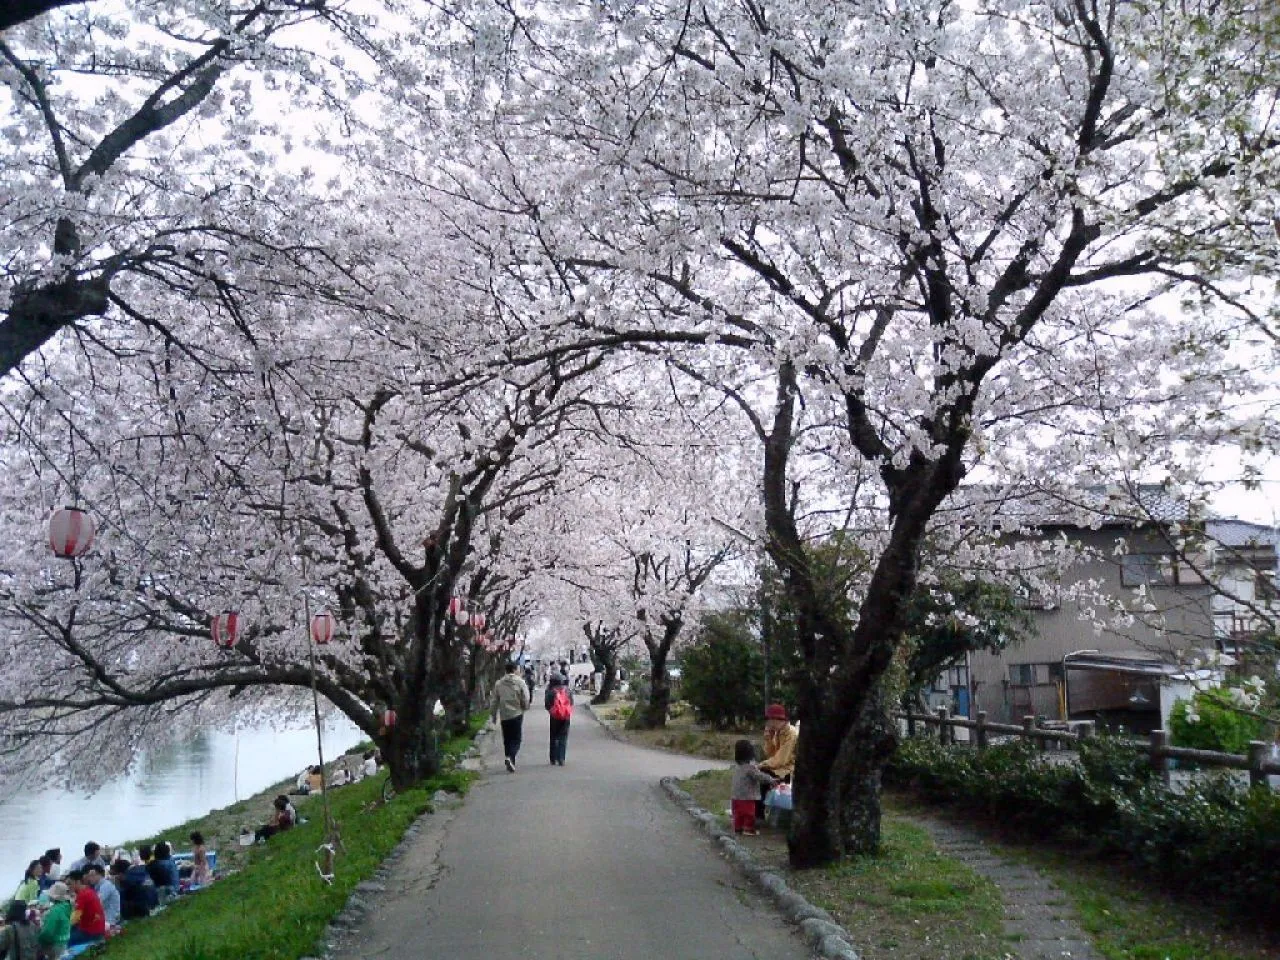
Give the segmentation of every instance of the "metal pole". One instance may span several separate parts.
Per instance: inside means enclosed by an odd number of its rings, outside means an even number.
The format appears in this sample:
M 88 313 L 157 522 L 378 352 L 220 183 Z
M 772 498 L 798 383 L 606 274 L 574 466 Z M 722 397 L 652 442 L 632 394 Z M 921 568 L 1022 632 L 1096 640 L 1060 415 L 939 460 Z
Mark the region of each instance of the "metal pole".
M 327 788 L 327 778 L 325 766 L 316 674 L 316 660 L 311 628 L 311 620 L 309 597 L 304 588 L 304 626 L 306 633 L 309 657 L 311 686 L 313 698 L 313 711 L 316 734 L 323 808 L 327 835 L 331 842 L 340 843 L 336 824 L 332 818 Z M 306 556 L 304 553 L 302 560 L 304 584 L 306 580 Z

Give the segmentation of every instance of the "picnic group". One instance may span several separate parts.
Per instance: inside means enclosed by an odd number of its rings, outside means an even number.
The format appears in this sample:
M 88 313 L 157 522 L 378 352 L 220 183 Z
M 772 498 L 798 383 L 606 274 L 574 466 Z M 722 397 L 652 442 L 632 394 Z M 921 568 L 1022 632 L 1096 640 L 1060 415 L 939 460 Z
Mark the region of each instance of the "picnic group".
M 64 869 L 61 849 L 55 847 L 29 863 L 18 887 L 5 906 L 4 925 L 0 930 L 0 957 L 21 960 L 56 960 L 75 956 L 117 932 L 125 920 L 146 916 L 180 895 L 213 882 L 213 861 L 198 830 L 190 833 L 191 851 L 176 856 L 168 842 L 140 846 L 134 851 L 113 851 L 91 840 L 83 846 L 83 855 Z
M 135 851 L 113 850 L 92 841 L 85 843 L 82 856 L 64 868 L 61 849 L 53 848 L 29 863 L 15 892 L 4 904 L 4 920 L 0 928 L 0 960 L 64 960 L 79 955 L 120 932 L 125 921 L 147 916 L 181 896 L 195 892 L 215 881 L 216 853 L 207 849 L 204 836 L 197 830 L 189 833 L 190 850 L 176 853 L 168 842 L 139 846 Z M 265 843 L 271 836 L 295 826 L 300 820 L 289 797 L 281 794 L 273 800 L 269 821 L 241 838 L 241 844 Z M 377 754 L 372 751 L 335 763 L 329 787 L 353 782 L 378 771 Z M 303 772 L 293 793 L 319 792 L 325 784 L 318 765 Z

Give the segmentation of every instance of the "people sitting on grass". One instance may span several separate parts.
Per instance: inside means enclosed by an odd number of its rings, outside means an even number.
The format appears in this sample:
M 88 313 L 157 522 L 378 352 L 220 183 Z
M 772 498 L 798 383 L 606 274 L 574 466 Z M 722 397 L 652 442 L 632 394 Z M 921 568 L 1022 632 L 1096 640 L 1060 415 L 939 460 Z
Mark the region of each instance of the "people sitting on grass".
M 15 899 L 9 904 L 5 914 L 5 926 L 0 929 L 0 957 L 9 958 L 29 958 L 33 960 L 37 955 L 37 946 L 38 930 L 29 922 L 27 901 Z
M 37 939 L 45 960 L 59 960 L 68 945 L 72 922 L 72 893 L 67 884 L 61 881 L 55 881 L 47 892 L 47 897 L 51 905 L 44 915 Z
M 95 864 L 105 869 L 107 863 L 101 854 L 101 847 L 98 843 L 91 841 L 84 845 L 84 856 L 71 863 L 70 870 L 84 870 L 89 866 Z
M 177 864 L 172 858 L 171 846 L 166 842 L 162 841 L 155 845 L 153 859 L 147 866 L 147 871 L 152 880 L 161 903 L 166 903 L 177 895 L 179 886 L 179 874 Z
M 54 864 L 51 858 L 47 854 L 38 859 L 42 870 L 38 881 L 38 885 L 40 892 L 44 892 L 56 882 L 56 878 L 53 874 Z
M 119 926 L 121 918 L 121 898 L 118 890 L 103 868 L 94 864 L 84 870 L 85 880 L 92 885 L 99 898 L 107 925 L 111 927 Z
M 273 802 L 273 813 L 270 821 L 255 832 L 255 842 L 262 843 L 272 836 L 295 825 L 297 821 L 296 811 L 290 802 L 287 796 L 279 795 Z
M 23 878 L 12 896 L 11 901 L 34 902 L 37 898 L 40 891 L 39 879 L 42 874 L 42 869 L 39 860 L 32 860 L 24 872 Z
M 362 773 L 365 778 L 377 774 L 378 766 L 375 751 L 369 750 L 363 754 Z
M 62 878 L 62 856 L 60 848 L 51 848 L 45 852 L 44 857 L 49 859 L 51 867 L 46 870 L 46 874 L 50 879 L 50 885 Z
M 83 870 L 72 869 L 68 874 L 68 883 L 74 898 L 68 946 L 102 942 L 106 936 L 108 926 L 101 902 L 96 891 Z
M 121 906 L 121 918 L 125 920 L 148 916 L 159 903 L 159 896 L 156 886 L 148 873 L 146 864 L 131 864 L 122 859 L 114 862 L 111 868 L 112 880 L 119 891 Z

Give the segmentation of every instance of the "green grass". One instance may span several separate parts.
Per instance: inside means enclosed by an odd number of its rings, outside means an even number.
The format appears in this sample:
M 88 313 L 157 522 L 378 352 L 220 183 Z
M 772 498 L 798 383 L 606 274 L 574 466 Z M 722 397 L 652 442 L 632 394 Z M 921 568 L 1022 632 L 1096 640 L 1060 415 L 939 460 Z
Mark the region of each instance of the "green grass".
M 1116 870 L 1113 866 L 1085 860 L 1062 851 L 1000 846 L 1000 855 L 1033 865 L 1051 876 L 1075 906 L 1082 928 L 1090 935 L 1098 952 L 1108 960 L 1263 960 L 1280 955 L 1279 944 L 1266 944 L 1261 935 L 1241 930 L 1228 917 L 1184 902 L 1177 902 L 1162 890 L 1148 888 L 1128 870 Z
M 451 767 L 470 742 L 471 734 L 445 744 L 446 771 L 417 788 L 397 795 L 390 804 L 378 804 L 385 774 L 331 791 L 330 802 L 345 848 L 336 861 L 336 876 L 332 887 L 322 883 L 315 866 L 315 850 L 324 840 L 322 800 L 318 797 L 301 799 L 297 809 L 309 822 L 272 838 L 266 845 L 249 848 L 244 868 L 153 917 L 130 922 L 123 935 L 111 941 L 102 955 L 109 960 L 292 960 L 315 953 L 328 921 L 342 909 L 355 886 L 372 875 L 415 819 L 430 807 L 430 796 L 439 789 L 465 793 L 473 775 Z
M 884 815 L 880 855 L 853 859 L 824 869 L 796 872 L 787 870 L 785 839 L 779 832 L 765 831 L 761 837 L 744 839 L 759 860 L 785 872 L 789 883 L 812 902 L 826 909 L 849 931 L 864 960 L 918 960 L 923 957 L 945 957 L 957 960 L 1001 960 L 1010 952 L 1003 936 L 1003 907 L 998 889 L 958 860 L 942 855 L 927 832 L 905 821 L 887 807 Z M 729 797 L 730 770 L 703 771 L 680 783 L 702 807 L 722 817 Z

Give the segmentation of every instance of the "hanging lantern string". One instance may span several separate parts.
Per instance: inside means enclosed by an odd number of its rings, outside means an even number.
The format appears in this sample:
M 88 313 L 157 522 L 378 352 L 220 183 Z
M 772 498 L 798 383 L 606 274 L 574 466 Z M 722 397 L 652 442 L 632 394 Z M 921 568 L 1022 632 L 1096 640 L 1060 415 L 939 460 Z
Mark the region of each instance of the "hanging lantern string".
M 338 826 L 331 812 L 324 756 L 317 683 L 317 674 L 315 648 L 310 611 L 309 596 L 304 589 L 303 593 L 304 607 L 304 620 L 307 638 L 310 666 L 314 717 L 320 773 L 322 798 L 327 840 L 331 850 L 341 849 L 345 851 Z M 332 883 L 333 869 L 333 854 L 329 859 L 329 872 L 327 876 L 323 870 L 319 871 L 327 883 Z M 304 583 L 307 575 L 307 558 L 305 552 L 302 558 L 302 570 Z

